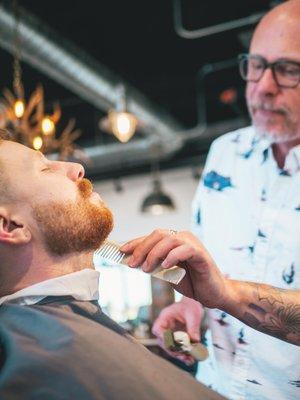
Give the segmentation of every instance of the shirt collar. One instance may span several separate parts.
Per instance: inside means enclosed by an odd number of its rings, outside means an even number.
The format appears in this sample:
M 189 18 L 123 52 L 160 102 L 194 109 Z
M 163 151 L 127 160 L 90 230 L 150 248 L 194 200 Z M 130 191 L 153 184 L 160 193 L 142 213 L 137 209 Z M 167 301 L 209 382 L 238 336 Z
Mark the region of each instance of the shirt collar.
M 269 147 L 262 148 L 262 163 L 263 163 L 268 159 L 266 158 L 272 159 L 274 164 L 278 170 L 280 174 L 280 175 L 287 176 L 291 176 L 295 174 L 300 171 L 300 145 L 298 145 L 290 149 L 290 150 L 286 157 L 284 166 L 281 170 L 278 166 L 274 158 L 273 151 L 271 145 L 267 146 Z
M 71 296 L 75 299 L 83 301 L 99 300 L 99 278 L 100 274 L 98 271 L 91 269 L 83 269 L 83 270 L 65 275 L 38 283 L 23 289 L 15 293 L 0 298 L 0 305 L 11 300 L 20 305 L 28 305 L 37 303 L 47 296 Z
M 266 153 L 271 146 L 269 141 L 256 134 L 254 129 L 252 126 L 241 130 L 237 130 L 237 135 L 234 141 L 237 145 L 237 154 L 245 159 L 253 158 L 254 153 L 263 155 L 265 151 Z
M 259 158 L 261 154 L 261 161 L 262 165 L 268 158 L 273 158 L 273 154 L 272 147 L 269 141 L 263 138 L 256 134 L 253 127 L 253 134 L 249 135 L 243 135 L 242 138 L 244 140 L 239 141 L 238 151 L 239 155 L 243 156 L 245 159 L 250 157 L 254 153 L 258 154 Z M 295 174 L 296 172 L 300 171 L 300 145 L 297 145 L 290 150 L 286 158 L 285 163 L 283 170 L 280 170 L 282 174 L 291 175 Z
M 290 174 L 291 175 L 295 174 L 296 172 L 300 171 L 300 145 L 297 145 L 290 150 L 287 156 L 285 161 L 285 165 L 284 170 L 288 171 Z

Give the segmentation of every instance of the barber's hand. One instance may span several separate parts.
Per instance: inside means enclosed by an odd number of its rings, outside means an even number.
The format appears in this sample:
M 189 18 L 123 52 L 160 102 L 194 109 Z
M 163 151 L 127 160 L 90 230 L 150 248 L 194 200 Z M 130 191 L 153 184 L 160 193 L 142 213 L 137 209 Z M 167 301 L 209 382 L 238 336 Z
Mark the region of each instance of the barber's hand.
M 187 273 L 180 283 L 173 287 L 178 291 L 184 295 L 198 301 L 204 306 L 211 308 L 217 308 L 221 309 L 229 295 L 226 279 L 218 269 L 208 252 L 196 237 L 189 232 L 184 231 L 175 233 L 168 230 L 156 230 L 148 236 L 135 239 L 122 246 L 120 250 L 124 252 L 132 255 L 128 262 L 131 267 L 136 267 L 140 266 L 144 272 L 151 272 L 160 265 L 164 268 L 169 268 L 176 265 L 180 265 L 186 269 Z
M 204 315 L 204 308 L 197 302 L 188 298 L 184 298 L 179 302 L 171 305 L 163 309 L 154 323 L 152 330 L 153 333 L 157 336 L 162 347 L 164 347 L 163 337 L 165 331 L 169 329 L 174 332 L 179 330 L 182 331 L 186 331 L 189 335 L 192 342 L 200 342 L 200 327 L 202 319 Z M 171 356 L 175 357 L 188 364 L 191 364 L 195 362 L 193 357 L 181 353 L 168 350 L 164 348 Z

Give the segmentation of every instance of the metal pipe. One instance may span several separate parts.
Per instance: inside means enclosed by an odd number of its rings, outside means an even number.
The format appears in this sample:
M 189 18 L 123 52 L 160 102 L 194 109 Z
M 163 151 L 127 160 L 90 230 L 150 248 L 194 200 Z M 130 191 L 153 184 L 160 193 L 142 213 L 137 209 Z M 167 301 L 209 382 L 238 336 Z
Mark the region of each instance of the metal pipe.
M 218 33 L 224 32 L 230 30 L 244 26 L 250 25 L 254 24 L 259 21 L 265 12 L 256 13 L 252 15 L 242 18 L 218 24 L 212 26 L 199 29 L 191 31 L 183 27 L 182 21 L 181 4 L 181 0 L 173 0 L 174 20 L 174 25 L 176 33 L 181 37 L 187 39 L 197 39 L 201 38 Z
M 117 97 L 116 88 L 121 82 L 126 88 L 128 110 L 136 115 L 143 125 L 143 131 L 159 143 L 161 152 L 159 156 L 168 156 L 182 147 L 182 137 L 175 132 L 182 129 L 179 123 L 161 110 L 154 107 L 144 96 L 124 82 L 119 77 L 95 60 L 58 35 L 35 17 L 20 8 L 19 30 L 21 38 L 22 59 L 70 90 L 81 98 L 102 110 L 107 110 L 115 106 Z M 0 3 L 0 46 L 13 53 L 14 47 L 14 28 L 16 23 L 13 11 Z

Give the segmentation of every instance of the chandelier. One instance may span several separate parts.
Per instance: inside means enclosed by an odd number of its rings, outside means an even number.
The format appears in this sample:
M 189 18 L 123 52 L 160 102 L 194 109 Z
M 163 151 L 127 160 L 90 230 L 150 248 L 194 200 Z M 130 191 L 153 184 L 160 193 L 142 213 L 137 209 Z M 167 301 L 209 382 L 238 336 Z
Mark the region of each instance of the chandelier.
M 81 132 L 75 128 L 75 120 L 71 119 L 63 130 L 58 134 L 56 126 L 61 117 L 61 109 L 58 103 L 54 104 L 52 113 L 45 113 L 44 90 L 40 83 L 32 94 L 26 99 L 22 82 L 22 71 L 20 62 L 21 56 L 21 47 L 19 29 L 19 11 L 15 0 L 14 4 L 15 16 L 15 40 L 13 48 L 14 52 L 13 63 L 13 91 L 6 88 L 3 91 L 3 96 L 0 100 L 0 128 L 9 130 L 11 135 L 11 140 L 21 143 L 29 147 L 47 154 L 57 152 L 59 160 L 67 160 L 72 154 L 78 158 L 84 158 L 83 153 L 75 146 L 74 141 L 80 136 Z

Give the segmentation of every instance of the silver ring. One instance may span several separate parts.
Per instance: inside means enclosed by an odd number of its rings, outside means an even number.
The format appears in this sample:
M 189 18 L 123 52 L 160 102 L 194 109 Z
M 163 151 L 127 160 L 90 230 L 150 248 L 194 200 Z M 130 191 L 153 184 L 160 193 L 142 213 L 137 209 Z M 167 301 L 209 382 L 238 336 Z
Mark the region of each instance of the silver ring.
M 169 233 L 172 235 L 176 235 L 178 232 L 178 231 L 171 229 L 169 229 Z

